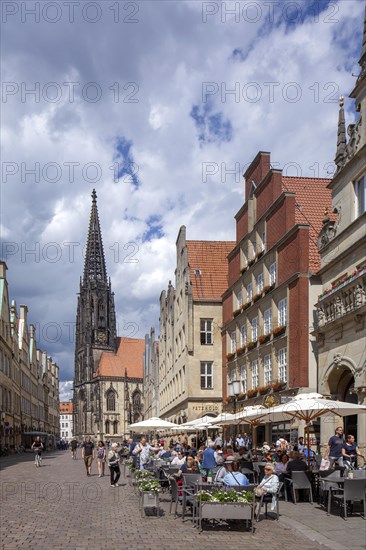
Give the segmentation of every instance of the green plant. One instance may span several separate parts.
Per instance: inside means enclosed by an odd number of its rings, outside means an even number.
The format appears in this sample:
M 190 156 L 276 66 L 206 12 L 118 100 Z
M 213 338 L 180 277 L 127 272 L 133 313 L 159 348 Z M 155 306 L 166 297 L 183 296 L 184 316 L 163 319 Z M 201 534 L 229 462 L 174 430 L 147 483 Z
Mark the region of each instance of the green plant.
M 247 345 L 247 347 L 248 351 L 253 349 L 256 345 L 256 342 L 250 341 L 252 342 L 248 342 Z
M 270 334 L 265 334 L 267 335 L 260 335 L 258 339 L 261 345 L 262 344 L 266 342 L 270 339 Z
M 275 337 L 285 332 L 286 328 L 286 325 L 284 325 L 274 328 L 272 332 L 274 337 Z
M 160 484 L 158 480 L 153 479 L 150 479 L 146 480 L 140 480 L 136 482 L 138 489 L 142 492 L 159 492 L 160 488 Z
M 246 348 L 245 344 L 244 346 L 241 347 L 237 349 L 237 355 L 242 355 L 244 352 L 245 354 Z
M 152 472 L 141 470 L 136 470 L 135 475 L 136 479 L 139 480 L 143 480 L 151 478 L 153 474 L 152 473 Z
M 206 491 L 201 491 L 197 493 L 197 498 L 203 502 L 233 503 L 249 503 L 253 502 L 254 497 L 253 493 L 249 491 L 247 492 L 225 491 L 221 490 L 217 490 L 212 492 Z
M 242 311 L 246 310 L 251 304 L 251 302 L 246 302 L 246 303 L 242 305 L 241 310 L 242 308 Z

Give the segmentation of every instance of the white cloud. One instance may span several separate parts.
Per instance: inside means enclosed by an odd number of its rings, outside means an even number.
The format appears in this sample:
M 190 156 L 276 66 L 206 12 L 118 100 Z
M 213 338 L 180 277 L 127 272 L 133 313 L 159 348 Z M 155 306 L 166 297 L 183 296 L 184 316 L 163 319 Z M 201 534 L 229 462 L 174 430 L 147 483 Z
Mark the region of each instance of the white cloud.
M 347 95 L 354 83 L 349 58 L 360 52 L 363 11 L 362 2 L 339 2 L 338 22 L 326 23 L 322 13 L 316 23 L 311 17 L 298 26 L 270 25 L 263 18 L 255 24 L 229 18 L 222 24 L 220 14 L 203 23 L 201 3 L 144 2 L 139 4 L 139 24 L 112 25 L 107 11 L 95 26 L 76 17 L 74 25 L 64 19 L 56 24 L 18 24 L 14 18 L 4 25 L 3 54 L 4 80 L 32 86 L 57 81 L 63 93 L 60 102 L 36 101 L 29 95 L 24 102 L 17 93 L 3 104 L 3 161 L 17 165 L 19 171 L 2 185 L 4 239 L 17 243 L 20 251 L 7 259 L 10 293 L 21 303 L 28 303 L 30 320 L 39 323 L 39 343 L 59 363 L 61 380 L 73 378 L 73 332 L 70 326 L 75 320 L 78 285 L 83 269 L 83 247 L 86 241 L 92 188 L 96 188 L 107 266 L 115 296 L 120 332 L 127 336 L 129 323 L 137 324 L 139 338 L 158 324 L 159 293 L 174 279 L 176 238 L 180 225 L 186 225 L 188 239 L 235 239 L 234 215 L 243 202 L 242 169 L 261 150 L 270 150 L 276 167 L 298 164 L 303 175 L 326 176 L 327 166 L 334 159 L 339 94 Z M 195 104 L 201 114 L 209 107 L 202 99 L 203 83 L 214 83 L 217 92 L 210 96 L 210 109 L 203 123 L 207 132 L 215 132 L 219 117 L 232 125 L 232 140 L 199 144 L 199 126 L 190 115 Z M 126 174 L 117 182 L 113 180 L 117 137 L 132 143 L 130 149 L 139 183 L 137 189 Z M 80 94 L 87 82 L 96 82 L 102 90 L 101 100 L 93 104 Z M 59 324 L 61 338 L 51 342 L 44 329 L 51 322 Z M 53 171 L 42 173 L 49 163 L 58 163 L 61 170 L 60 181 L 51 182 Z M 93 172 L 84 170 L 90 162 L 100 166 L 100 180 L 91 182 Z M 74 102 L 70 102 L 64 82 L 77 82 Z M 52 262 L 50 243 L 57 243 L 62 254 L 58 262 Z M 216 163 L 216 174 L 203 178 L 204 163 Z M 40 182 L 21 168 L 33 168 L 39 162 Z M 286 101 L 286 93 L 302 92 L 298 102 Z M 348 123 L 354 121 L 350 102 L 346 100 Z M 76 162 L 74 180 L 70 182 L 69 162 Z M 40 251 L 32 255 L 22 252 L 22 245 Z M 137 263 L 125 262 L 133 251 Z M 250 94 L 258 90 L 258 102 L 253 102 Z M 239 89 L 239 98 L 224 92 Z M 119 99 L 116 103 L 116 88 L 118 82 Z M 225 172 L 235 168 L 236 174 Z

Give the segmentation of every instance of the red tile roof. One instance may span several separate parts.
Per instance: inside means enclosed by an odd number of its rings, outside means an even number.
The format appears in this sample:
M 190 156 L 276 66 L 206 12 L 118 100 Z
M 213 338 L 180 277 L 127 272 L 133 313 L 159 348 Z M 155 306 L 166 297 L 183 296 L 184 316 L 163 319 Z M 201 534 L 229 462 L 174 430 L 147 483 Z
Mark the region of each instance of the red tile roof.
M 143 355 L 145 351 L 145 339 L 123 338 L 117 338 L 118 344 L 117 353 L 109 352 L 103 352 L 101 356 L 95 376 L 124 377 L 126 369 L 128 378 L 143 378 Z
M 71 402 L 60 402 L 59 405 L 59 410 L 60 414 L 72 414 L 73 412 L 73 403 Z
M 227 256 L 237 243 L 225 241 L 201 241 L 187 240 L 186 244 L 188 252 L 188 262 L 190 269 L 190 276 L 192 288 L 192 294 L 194 299 L 217 299 L 221 300 L 221 296 L 228 286 L 228 263 Z M 200 274 L 195 274 L 195 270 L 200 270 Z
M 296 193 L 296 208 L 295 219 L 297 223 L 310 225 L 309 262 L 309 267 L 313 273 L 317 272 L 320 266 L 320 258 L 317 246 L 317 241 L 318 235 L 322 227 L 322 220 L 324 216 L 324 211 L 327 207 L 331 220 L 332 205 L 331 190 L 326 187 L 330 183 L 330 179 L 282 176 L 283 189 Z

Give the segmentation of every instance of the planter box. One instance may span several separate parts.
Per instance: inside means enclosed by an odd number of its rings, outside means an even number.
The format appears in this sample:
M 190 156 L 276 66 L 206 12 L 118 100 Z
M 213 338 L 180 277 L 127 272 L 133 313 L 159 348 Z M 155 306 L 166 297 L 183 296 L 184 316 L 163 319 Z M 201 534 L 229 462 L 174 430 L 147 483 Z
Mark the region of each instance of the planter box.
M 147 508 L 156 508 L 157 510 L 157 517 L 161 516 L 160 515 L 159 502 L 159 493 L 155 492 L 150 492 L 140 491 L 140 509 L 142 517 L 144 514 L 144 509 Z
M 200 529 L 202 519 L 225 520 L 242 520 L 251 521 L 253 527 L 253 519 L 254 507 L 253 503 L 232 503 L 210 502 L 200 502 Z

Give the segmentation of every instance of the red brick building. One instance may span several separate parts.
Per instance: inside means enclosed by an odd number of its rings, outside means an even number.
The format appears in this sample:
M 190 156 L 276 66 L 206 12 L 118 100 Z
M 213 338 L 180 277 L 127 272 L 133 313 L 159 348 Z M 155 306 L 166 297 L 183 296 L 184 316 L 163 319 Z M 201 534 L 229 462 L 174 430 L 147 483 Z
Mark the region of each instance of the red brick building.
M 229 287 L 223 295 L 223 384 L 225 401 L 230 403 L 229 384 L 236 379 L 240 381 L 241 392 L 238 397 L 238 408 L 261 403 L 276 404 L 306 388 L 316 391 L 317 377 L 315 340 L 309 335 L 313 325 L 313 312 L 320 286 L 316 278 L 312 277 L 319 269 L 319 256 L 317 248 L 317 236 L 322 224 L 324 209 L 331 207 L 331 194 L 327 186 L 331 180 L 299 177 L 284 177 L 281 170 L 271 169 L 269 152 L 259 152 L 245 173 L 245 202 L 236 215 L 236 245 L 228 256 L 229 266 L 228 276 Z M 265 438 L 276 437 L 276 429 L 281 433 L 289 431 L 289 426 L 273 426 L 273 434 L 267 433 Z

